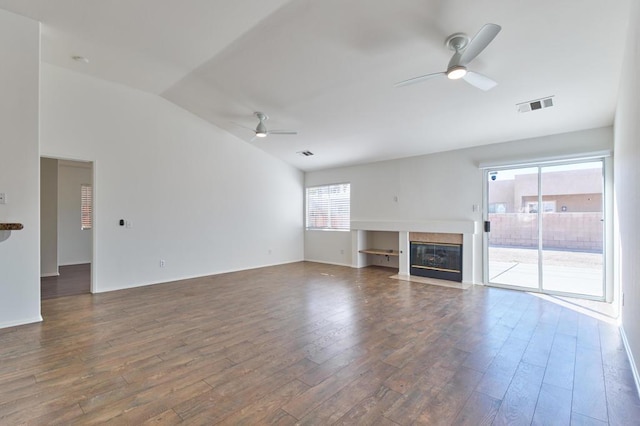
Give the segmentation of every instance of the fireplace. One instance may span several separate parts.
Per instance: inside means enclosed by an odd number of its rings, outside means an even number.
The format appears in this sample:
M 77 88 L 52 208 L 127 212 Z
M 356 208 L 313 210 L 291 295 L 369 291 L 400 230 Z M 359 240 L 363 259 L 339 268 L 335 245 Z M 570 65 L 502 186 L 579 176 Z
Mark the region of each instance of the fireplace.
M 417 242 L 438 243 L 460 245 L 462 252 L 461 259 L 462 265 L 461 269 L 462 279 L 457 281 L 466 284 L 473 284 L 477 282 L 475 274 L 479 268 L 478 262 L 482 259 L 474 251 L 475 241 L 481 237 L 481 223 L 477 221 L 461 221 L 429 220 L 419 222 L 351 221 L 352 237 L 352 267 L 359 268 L 370 266 L 371 256 L 360 251 L 370 248 L 395 249 L 396 245 L 387 247 L 373 247 L 371 243 L 378 243 L 370 241 L 369 235 L 373 232 L 398 232 L 398 275 L 410 280 L 411 274 L 411 252 L 410 241 Z
M 462 282 L 462 244 L 457 244 L 416 241 L 410 241 L 410 274 L 420 276 Z

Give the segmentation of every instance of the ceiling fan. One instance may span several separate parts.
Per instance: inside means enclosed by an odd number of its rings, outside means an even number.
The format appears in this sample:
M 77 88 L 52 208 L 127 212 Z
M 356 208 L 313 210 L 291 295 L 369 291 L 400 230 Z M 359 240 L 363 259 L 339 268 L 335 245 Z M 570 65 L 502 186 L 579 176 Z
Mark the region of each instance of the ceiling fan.
M 267 130 L 266 126 L 264 122 L 269 118 L 265 113 L 261 112 L 255 112 L 254 115 L 258 118 L 259 122 L 255 129 L 244 126 L 238 123 L 233 123 L 250 131 L 254 132 L 255 137 L 259 138 L 263 138 L 267 136 L 272 134 L 283 135 L 295 135 L 298 133 L 295 131 L 281 130 Z
M 471 40 L 465 33 L 457 33 L 453 34 L 446 39 L 445 44 L 449 49 L 455 52 L 448 64 L 446 71 L 434 73 L 416 77 L 396 83 L 394 87 L 399 87 L 421 82 L 434 77 L 446 76 L 452 80 L 463 79 L 468 83 L 475 87 L 485 91 L 489 90 L 496 86 L 497 82 L 482 74 L 467 69 L 467 65 L 481 53 L 493 40 L 502 29 L 499 25 L 488 23 L 483 26 L 475 36 Z

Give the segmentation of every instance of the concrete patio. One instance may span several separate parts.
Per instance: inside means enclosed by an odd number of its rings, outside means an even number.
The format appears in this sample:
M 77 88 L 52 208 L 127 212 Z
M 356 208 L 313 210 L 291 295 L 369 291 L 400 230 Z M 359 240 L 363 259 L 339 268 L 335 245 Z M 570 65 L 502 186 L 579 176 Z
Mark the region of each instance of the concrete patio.
M 603 293 L 603 272 L 602 261 L 603 255 L 599 253 L 553 250 L 543 250 L 543 290 L 601 297 Z M 533 249 L 498 247 L 489 247 L 489 281 L 496 284 L 511 285 L 534 289 L 538 289 L 538 251 Z

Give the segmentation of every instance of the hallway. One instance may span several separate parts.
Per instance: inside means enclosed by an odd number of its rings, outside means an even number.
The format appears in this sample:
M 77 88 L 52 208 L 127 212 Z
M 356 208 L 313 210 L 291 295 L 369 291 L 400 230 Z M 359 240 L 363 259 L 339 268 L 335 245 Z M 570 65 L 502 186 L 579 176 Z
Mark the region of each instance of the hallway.
M 41 277 L 41 299 L 44 300 L 67 296 L 90 293 L 91 283 L 91 263 L 72 265 L 59 267 L 59 276 L 45 277 Z

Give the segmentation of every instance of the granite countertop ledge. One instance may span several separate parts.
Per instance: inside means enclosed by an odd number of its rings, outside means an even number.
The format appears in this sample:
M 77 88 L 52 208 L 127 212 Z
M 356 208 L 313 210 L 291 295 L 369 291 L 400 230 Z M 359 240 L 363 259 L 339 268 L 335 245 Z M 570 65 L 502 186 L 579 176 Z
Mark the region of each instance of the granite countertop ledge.
M 19 223 L 0 223 L 0 231 L 6 231 L 21 230 L 23 229 L 23 225 Z

